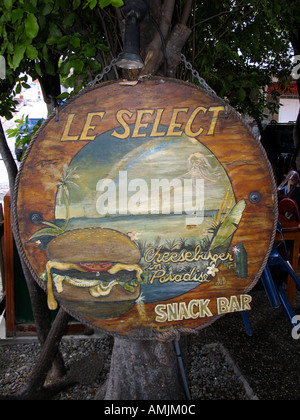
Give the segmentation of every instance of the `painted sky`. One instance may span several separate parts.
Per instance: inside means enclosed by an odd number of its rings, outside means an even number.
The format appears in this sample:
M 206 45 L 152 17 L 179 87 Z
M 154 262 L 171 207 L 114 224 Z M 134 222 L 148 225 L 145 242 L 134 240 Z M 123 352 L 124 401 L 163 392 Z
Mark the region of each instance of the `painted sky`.
M 184 187 L 184 180 L 192 180 L 195 187 L 201 185 L 198 180 L 204 180 L 204 204 L 205 210 L 215 210 L 219 208 L 228 187 L 229 181 L 225 170 L 209 149 L 195 139 L 186 137 L 154 138 L 146 137 L 142 139 L 118 139 L 111 136 L 111 132 L 107 132 L 89 143 L 74 157 L 69 167 L 76 173 L 76 187 L 69 186 L 69 198 L 71 214 L 71 218 L 100 218 L 97 206 L 99 198 L 104 193 L 99 190 L 104 179 L 113 181 L 112 195 L 117 194 L 117 211 L 121 211 L 129 203 L 119 202 L 119 188 L 124 189 L 125 184 L 119 185 L 120 175 L 126 173 L 127 182 L 132 188 L 127 194 L 127 199 L 138 197 L 138 191 L 139 180 L 148 186 L 149 197 L 147 203 L 140 203 L 142 212 L 146 212 L 147 204 L 150 211 L 151 199 L 151 183 L 153 179 L 160 180 L 165 179 L 170 182 L 175 179 L 179 181 L 177 185 Z M 65 212 L 64 203 L 56 202 L 56 218 L 64 218 Z M 176 187 L 172 190 L 176 198 Z M 174 210 L 174 203 L 171 203 L 171 210 Z M 138 185 L 135 192 L 133 185 Z M 161 213 L 161 202 L 158 206 Z M 152 207 L 156 205 L 152 201 Z M 173 200 L 173 193 L 170 199 Z

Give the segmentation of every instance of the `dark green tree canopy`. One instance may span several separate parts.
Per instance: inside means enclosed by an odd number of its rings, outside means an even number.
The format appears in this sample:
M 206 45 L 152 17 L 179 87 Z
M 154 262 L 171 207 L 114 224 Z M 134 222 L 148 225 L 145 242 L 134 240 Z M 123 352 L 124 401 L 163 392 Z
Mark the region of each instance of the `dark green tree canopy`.
M 266 106 L 266 88 L 273 76 L 285 80 L 291 75 L 291 59 L 299 43 L 299 15 L 297 11 L 297 2 L 284 0 L 251 0 L 218 0 L 214 1 L 174 0 L 169 1 L 153 0 L 148 2 L 150 13 L 141 26 L 141 42 L 142 54 L 147 63 L 145 71 L 151 74 L 158 71 L 163 61 L 161 35 L 163 35 L 167 46 L 172 34 L 176 33 L 178 24 L 188 29 L 188 39 L 183 48 L 184 53 L 192 64 L 220 96 L 227 96 L 233 106 L 257 119 L 261 117 Z M 20 72 L 25 72 L 34 78 L 38 77 L 42 84 L 45 101 L 53 104 L 60 91 L 60 80 L 63 79 L 66 86 L 80 88 L 93 79 L 122 50 L 122 32 L 124 28 L 124 20 L 122 14 L 123 1 L 95 0 L 3 0 L 0 10 L 0 54 L 5 57 L 8 69 L 8 79 L 10 87 L 14 86 Z M 190 77 L 183 66 L 179 66 L 171 75 L 180 78 Z M 2 104 L 7 103 L 8 108 L 12 105 L 10 99 L 1 98 Z M 117 73 L 111 73 L 108 77 L 115 78 Z M 160 35 L 153 21 L 160 29 Z M 3 110 L 1 115 L 9 115 Z M 163 10 L 166 22 L 162 19 Z

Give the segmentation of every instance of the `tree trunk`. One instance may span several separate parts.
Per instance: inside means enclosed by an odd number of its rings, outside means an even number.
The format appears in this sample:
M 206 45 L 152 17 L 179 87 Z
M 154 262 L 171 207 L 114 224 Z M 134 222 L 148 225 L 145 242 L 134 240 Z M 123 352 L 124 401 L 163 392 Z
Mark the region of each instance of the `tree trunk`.
M 23 271 L 30 297 L 38 338 L 41 345 L 44 345 L 51 327 L 51 317 L 48 309 L 46 296 L 44 291 L 40 288 L 33 278 L 17 246 Z M 7 143 L 2 124 L 0 123 L 0 152 L 3 159 L 8 174 L 12 208 L 14 204 L 14 193 L 15 181 L 18 171 L 16 164 Z M 54 379 L 58 379 L 65 375 L 65 369 L 63 359 L 60 352 L 58 352 L 53 360 L 53 364 L 49 374 L 50 377 Z M 13 222 L 12 225 L 14 236 L 16 239 L 15 226 Z
M 142 76 L 147 75 L 152 75 L 156 74 L 162 62 L 164 55 L 162 48 L 163 43 L 162 41 L 162 37 L 166 40 L 171 28 L 171 24 L 175 6 L 175 0 L 165 0 L 163 4 L 162 9 L 160 27 L 160 33 L 157 31 L 153 39 L 146 50 L 146 54 L 145 66 L 141 73 Z
M 180 378 L 176 354 L 172 342 L 167 343 L 156 341 L 142 341 L 124 338 L 115 338 L 114 346 L 112 355 L 110 373 L 105 389 L 101 391 L 97 394 L 96 399 L 113 400 L 180 400 L 185 399 L 185 397 Z
M 51 329 L 51 315 L 47 303 L 47 298 L 46 294 L 40 287 L 34 279 L 24 261 L 20 255 L 21 263 L 29 294 L 38 338 L 41 345 L 44 346 L 48 336 Z M 58 351 L 55 356 L 52 366 L 48 373 L 48 379 L 55 380 L 62 378 L 66 373 L 64 362 L 61 353 Z
M 1 395 L 0 400 L 4 400 L 8 399 L 13 400 L 40 400 L 45 399 L 54 395 L 53 390 L 58 393 L 61 389 L 55 385 L 44 386 L 48 371 L 51 368 L 52 362 L 55 358 L 58 352 L 60 342 L 65 332 L 70 317 L 64 310 L 60 309 L 48 335 L 44 345 L 41 350 L 41 352 L 38 360 L 32 371 L 31 376 L 23 388 L 18 393 L 9 396 Z M 62 381 L 63 388 L 65 385 L 65 381 Z
M 15 179 L 17 175 L 18 170 L 16 164 L 8 146 L 6 139 L 1 121 L 0 122 L 0 153 L 3 159 L 8 175 L 9 185 L 11 197 L 11 200 L 13 200 L 14 190 Z

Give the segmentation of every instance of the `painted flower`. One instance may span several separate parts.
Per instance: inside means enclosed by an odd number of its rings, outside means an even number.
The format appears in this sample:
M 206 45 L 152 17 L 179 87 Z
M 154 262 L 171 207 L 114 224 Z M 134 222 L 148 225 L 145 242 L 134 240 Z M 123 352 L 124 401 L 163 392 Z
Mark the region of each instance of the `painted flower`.
M 235 255 L 239 253 L 240 251 L 240 250 L 236 245 L 234 248 L 233 246 L 233 251 Z
M 138 237 L 139 233 L 135 231 L 137 230 L 133 229 L 132 230 L 129 234 L 128 232 L 128 235 L 132 241 L 137 240 L 138 240 Z
M 208 275 L 212 275 L 212 277 L 215 277 L 217 272 L 219 272 L 219 270 L 220 269 L 216 268 L 215 264 L 213 264 L 207 268 L 207 273 Z

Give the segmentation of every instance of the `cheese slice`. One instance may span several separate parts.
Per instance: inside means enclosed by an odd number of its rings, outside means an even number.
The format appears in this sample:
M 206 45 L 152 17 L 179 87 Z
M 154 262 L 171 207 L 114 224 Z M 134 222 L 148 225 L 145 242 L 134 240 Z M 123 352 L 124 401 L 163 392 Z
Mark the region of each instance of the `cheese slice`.
M 138 282 L 142 282 L 141 275 L 143 272 L 143 270 L 136 264 L 130 265 L 119 263 L 117 263 L 110 269 L 108 271 L 109 274 L 115 274 L 122 270 L 129 271 L 136 271 L 137 278 Z
M 117 274 L 118 272 L 123 270 L 133 272 L 131 271 L 136 271 L 137 275 L 137 280 L 142 283 L 141 275 L 143 271 L 137 264 L 131 265 L 118 263 L 108 270 L 108 273 L 112 275 Z M 95 287 L 91 287 L 89 290 L 90 294 L 94 297 L 97 297 L 108 296 L 111 292 L 114 286 L 118 284 L 118 282 L 116 281 L 111 281 L 111 282 L 104 286 L 104 285 L 105 284 L 101 283 Z
M 113 287 L 119 283 L 117 281 L 113 281 L 107 284 L 109 285 L 106 286 L 103 285 L 103 283 L 101 283 L 98 285 L 89 289 L 90 294 L 94 297 L 98 297 L 107 296 L 110 294 Z

